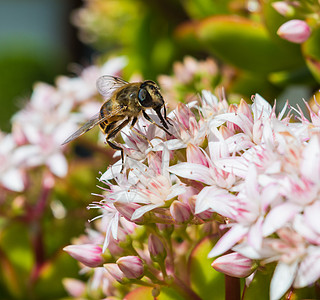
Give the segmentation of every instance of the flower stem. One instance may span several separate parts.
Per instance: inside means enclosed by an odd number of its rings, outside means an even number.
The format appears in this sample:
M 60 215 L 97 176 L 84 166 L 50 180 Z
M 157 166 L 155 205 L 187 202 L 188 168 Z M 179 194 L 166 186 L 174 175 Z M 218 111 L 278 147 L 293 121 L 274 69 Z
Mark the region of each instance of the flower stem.
M 239 300 L 241 299 L 240 294 L 240 279 L 226 275 L 225 276 L 225 300 Z

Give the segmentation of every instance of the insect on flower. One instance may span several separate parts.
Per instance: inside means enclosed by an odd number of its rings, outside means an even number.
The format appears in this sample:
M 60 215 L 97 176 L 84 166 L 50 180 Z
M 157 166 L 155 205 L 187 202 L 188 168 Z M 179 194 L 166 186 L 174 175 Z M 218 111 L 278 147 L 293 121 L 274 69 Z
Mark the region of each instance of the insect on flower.
M 131 123 L 130 127 L 133 131 L 133 127 L 142 113 L 145 119 L 163 130 L 170 135 L 168 124 L 172 125 L 167 118 L 163 98 L 158 87 L 155 82 L 149 80 L 142 82 L 137 82 L 129 83 L 118 77 L 104 75 L 97 79 L 97 88 L 99 92 L 106 100 L 101 107 L 100 111 L 62 143 L 63 145 L 77 138 L 98 125 L 104 134 L 106 134 L 106 141 L 113 149 L 121 151 L 122 163 L 124 160 L 123 149 L 112 142 L 119 132 L 127 125 Z M 149 108 L 153 109 L 159 118 L 162 126 L 157 123 L 144 111 Z M 163 106 L 164 115 L 160 114 Z

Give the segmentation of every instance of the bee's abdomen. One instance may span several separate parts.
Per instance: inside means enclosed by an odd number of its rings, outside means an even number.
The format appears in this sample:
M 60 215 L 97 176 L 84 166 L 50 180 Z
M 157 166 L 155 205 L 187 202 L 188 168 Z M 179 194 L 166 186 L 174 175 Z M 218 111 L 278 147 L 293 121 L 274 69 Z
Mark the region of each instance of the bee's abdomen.
M 101 107 L 100 112 L 100 119 L 102 119 L 108 115 L 110 110 L 112 109 L 110 104 L 112 104 L 109 102 L 107 102 Z M 108 132 L 108 127 L 109 123 L 108 119 L 103 122 L 100 123 L 99 126 L 102 132 L 105 134 Z

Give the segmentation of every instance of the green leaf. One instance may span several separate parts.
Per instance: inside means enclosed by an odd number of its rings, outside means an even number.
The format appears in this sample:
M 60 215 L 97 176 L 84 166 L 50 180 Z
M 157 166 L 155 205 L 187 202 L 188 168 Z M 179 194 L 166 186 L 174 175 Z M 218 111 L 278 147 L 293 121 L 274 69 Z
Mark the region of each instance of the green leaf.
M 294 71 L 287 71 L 277 72 L 270 74 L 269 79 L 274 85 L 281 87 L 285 87 L 289 85 L 297 84 L 299 85 L 304 84 L 308 85 L 312 84 L 314 85 L 316 83 L 309 69 L 308 69 L 306 65 L 304 68 L 298 69 Z
M 41 270 L 39 277 L 34 287 L 34 291 L 39 298 L 37 299 L 58 299 L 62 296 L 66 296 L 66 292 L 62 284 L 62 279 L 66 277 L 70 277 L 77 278 L 78 276 L 79 270 L 77 262 L 71 257 L 67 253 L 60 251 L 56 256 L 47 261 Z
M 181 45 L 183 47 L 189 50 L 190 51 L 199 51 L 199 43 L 196 32 L 196 24 L 193 22 L 186 22 L 181 24 L 176 28 L 174 33 L 175 37 L 177 40 Z
M 194 19 L 199 19 L 207 17 L 212 15 L 223 14 L 227 14 L 229 11 L 229 4 L 230 0 L 214 0 L 216 1 L 208 0 L 186 0 L 181 2 L 190 17 Z
M 191 284 L 191 288 L 204 300 L 209 300 L 213 299 L 212 294 L 214 293 L 215 297 L 214 299 L 224 299 L 224 274 L 218 272 L 211 267 L 212 259 L 208 259 L 207 257 L 214 244 L 213 238 L 206 238 L 200 242 L 192 252 L 189 263 L 189 271 Z
M 254 92 L 261 94 L 265 99 L 269 99 L 273 101 L 274 97 L 279 93 L 279 89 L 275 85 L 271 84 L 264 74 L 258 74 L 250 72 L 239 72 L 238 76 L 236 76 L 228 93 L 234 93 L 239 94 L 243 96 L 249 101 Z M 239 96 L 236 97 L 239 99 Z
M 304 64 L 301 55 L 287 49 L 284 45 L 278 43 L 272 39 L 264 26 L 260 23 L 236 16 L 219 16 L 206 19 L 200 22 L 197 31 L 199 39 L 212 53 L 224 61 L 233 65 L 238 68 L 254 72 L 266 73 L 295 68 Z
M 268 30 L 270 36 L 278 42 L 293 48 L 295 48 L 295 51 L 299 50 L 300 46 L 297 44 L 292 43 L 285 40 L 278 36 L 277 33 L 278 28 L 284 23 L 288 21 L 288 18 L 287 18 L 280 14 L 273 8 L 272 3 L 277 1 L 279 0 L 273 1 L 275 0 L 269 0 L 267 1 L 263 1 L 262 4 L 262 13 L 263 21 L 267 30 Z
M 137 299 L 142 300 L 154 300 L 154 296 L 153 298 L 152 293 L 153 288 L 149 287 L 141 287 L 134 290 L 125 296 L 124 300 L 133 300 Z M 163 289 L 162 287 L 159 296 L 155 299 L 162 300 L 184 300 L 184 299 L 178 292 L 171 288 L 164 287 Z
M 13 222 L 3 229 L 0 242 L 1 252 L 0 267 L 1 271 L 0 280 L 0 288 L 1 290 L 0 294 L 10 294 L 12 299 L 21 299 L 25 295 L 30 272 L 34 263 L 30 242 L 28 236 L 29 234 L 27 226 L 23 223 Z M 1 285 L 3 285 L 5 289 L 1 289 Z
M 307 41 L 302 44 L 302 51 L 305 57 L 307 65 L 317 82 L 320 82 L 320 46 L 319 48 L 320 42 L 320 27 L 316 28 L 313 28 L 312 33 L 310 37 Z
M 270 264 L 263 270 L 258 270 L 255 275 L 254 278 L 247 289 L 245 291 L 244 295 L 243 300 L 253 300 L 257 299 L 262 300 L 269 300 L 269 294 L 270 284 L 274 269 L 274 264 Z

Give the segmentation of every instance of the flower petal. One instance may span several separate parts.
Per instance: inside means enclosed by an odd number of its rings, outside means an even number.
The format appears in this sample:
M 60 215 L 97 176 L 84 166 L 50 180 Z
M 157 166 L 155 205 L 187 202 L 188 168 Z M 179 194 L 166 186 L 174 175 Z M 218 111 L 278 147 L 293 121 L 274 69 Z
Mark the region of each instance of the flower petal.
M 315 202 L 315 203 L 310 206 L 307 206 L 305 209 L 304 214 L 307 225 L 311 227 L 319 236 L 320 234 L 320 217 L 319 219 L 320 213 L 320 202 L 318 201 Z
M 68 169 L 68 164 L 66 159 L 62 153 L 56 153 L 47 158 L 47 164 L 53 174 L 59 177 L 63 177 L 66 176 Z
M 273 233 L 278 229 L 282 227 L 286 222 L 294 217 L 294 215 L 301 211 L 301 207 L 295 204 L 291 203 L 283 203 L 273 208 L 268 214 L 265 219 L 265 221 L 263 225 L 263 236 L 267 236 Z
M 302 288 L 314 283 L 315 281 L 319 279 L 320 275 L 320 250 L 316 247 L 312 247 L 314 251 L 303 260 L 300 264 L 294 283 L 294 287 L 297 288 Z
M 211 185 L 215 183 L 211 176 L 210 171 L 210 169 L 204 166 L 199 164 L 187 163 L 184 162 L 170 167 L 168 168 L 170 172 L 175 174 L 178 176 L 198 181 L 202 182 L 206 184 Z
M 260 249 L 262 244 L 262 231 L 263 217 L 259 217 L 257 221 L 251 227 L 248 234 L 248 243 L 253 247 L 257 249 Z
M 272 278 L 270 288 L 270 300 L 276 300 L 280 299 L 289 288 L 291 285 L 295 277 L 298 265 L 298 261 L 296 261 L 291 264 L 288 264 L 280 262 L 277 265 Z
M 222 254 L 231 248 L 246 235 L 248 231 L 248 227 L 243 226 L 239 224 L 235 224 L 229 231 L 224 234 L 213 248 L 208 255 L 208 259 L 209 258 L 215 257 Z
M 224 158 L 218 159 L 214 161 L 215 166 L 219 168 L 224 171 L 240 177 L 245 178 L 247 174 L 248 170 L 248 163 L 241 157 L 231 157 L 229 158 Z
M 23 191 L 25 187 L 23 177 L 23 173 L 21 170 L 17 169 L 11 169 L 9 170 L 8 170 L 2 175 L 0 180 L 4 187 L 5 187 L 10 190 L 14 191 L 19 192 Z
M 219 188 L 215 186 L 209 186 L 211 187 L 206 187 L 202 189 L 198 195 L 196 200 L 195 213 L 198 214 L 209 209 L 222 215 L 226 217 L 232 218 L 236 211 L 232 204 L 233 204 L 232 200 L 235 200 L 235 196 L 227 192 L 227 190 Z
M 318 135 L 313 135 L 315 136 L 312 136 L 309 142 L 305 148 L 302 154 L 303 160 L 301 163 L 301 172 L 305 178 L 309 179 L 312 182 L 318 183 L 320 179 L 320 143 Z
M 253 111 L 254 119 L 255 120 L 259 119 L 261 117 L 262 119 L 269 118 L 272 112 L 272 108 L 270 104 L 262 97 L 258 94 L 256 93 L 254 98 L 254 102 L 251 107 L 252 111 Z
M 154 209 L 162 206 L 162 203 L 157 203 L 159 204 L 150 204 L 139 207 L 141 208 L 136 209 L 134 213 L 132 215 L 131 220 L 134 220 L 139 218 L 145 214 L 145 213 Z

